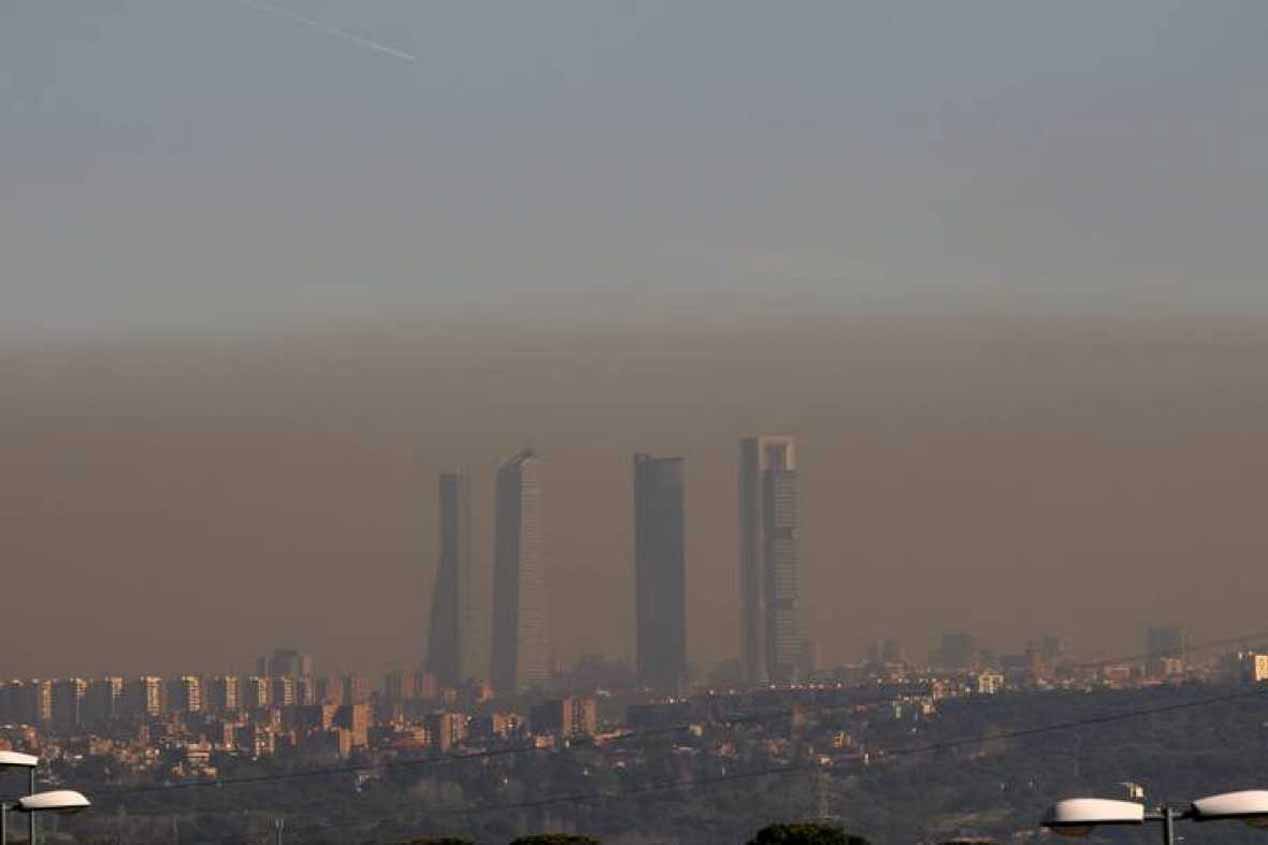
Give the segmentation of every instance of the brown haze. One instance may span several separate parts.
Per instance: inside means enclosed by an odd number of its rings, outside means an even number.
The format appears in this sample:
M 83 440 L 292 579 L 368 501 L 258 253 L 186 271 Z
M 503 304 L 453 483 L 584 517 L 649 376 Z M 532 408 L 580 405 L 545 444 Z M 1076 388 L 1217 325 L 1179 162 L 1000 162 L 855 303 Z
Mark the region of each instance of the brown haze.
M 491 470 L 497 460 L 530 443 L 547 458 L 546 523 L 554 648 L 561 659 L 595 651 L 629 656 L 632 637 L 629 456 L 635 449 L 687 456 L 689 468 L 689 636 L 691 660 L 704 665 L 736 653 L 735 440 L 745 432 L 786 431 L 800 435 L 805 497 L 805 599 L 808 629 L 828 663 L 853 660 L 871 638 L 894 636 L 919 658 L 942 629 L 966 629 L 1002 651 L 1046 630 L 1068 635 L 1082 655 L 1130 653 L 1148 622 L 1185 621 L 1200 638 L 1259 630 L 1268 593 L 1268 378 L 1268 322 L 1230 319 L 802 319 L 571 324 L 481 320 L 329 330 L 270 337 L 175 337 L 8 347 L 0 358 L 0 556 L 5 576 L 0 674 L 243 670 L 257 653 L 283 643 L 313 650 L 325 670 L 378 671 L 419 661 L 434 557 L 435 474 L 459 463 L 475 471 L 481 559 L 487 563 Z

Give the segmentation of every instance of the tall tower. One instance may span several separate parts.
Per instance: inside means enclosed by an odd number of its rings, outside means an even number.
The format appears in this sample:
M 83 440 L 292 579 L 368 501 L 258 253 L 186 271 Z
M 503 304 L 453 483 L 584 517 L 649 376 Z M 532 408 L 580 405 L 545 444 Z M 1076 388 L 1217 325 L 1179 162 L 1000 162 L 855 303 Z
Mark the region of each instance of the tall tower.
M 763 435 L 740 440 L 739 498 L 741 610 L 741 649 L 745 680 L 753 684 L 796 681 L 798 660 L 802 645 L 800 606 L 800 504 L 795 439 L 790 436 Z
M 469 478 L 461 472 L 442 473 L 439 479 L 439 558 L 432 598 L 426 668 L 443 687 L 455 687 L 465 681 L 473 668 L 464 658 L 467 651 L 470 628 L 469 612 L 471 565 L 471 519 Z
M 494 610 L 492 656 L 492 683 L 498 694 L 509 695 L 547 681 L 549 676 L 549 654 L 544 563 L 540 551 L 540 512 L 539 461 L 531 450 L 523 450 L 500 466 L 496 481 L 494 571 Z
M 634 551 L 636 594 L 636 634 L 639 683 L 663 692 L 679 692 L 685 678 L 686 668 L 684 460 L 680 458 L 658 458 L 644 454 L 635 454 L 633 459 L 634 475 Z

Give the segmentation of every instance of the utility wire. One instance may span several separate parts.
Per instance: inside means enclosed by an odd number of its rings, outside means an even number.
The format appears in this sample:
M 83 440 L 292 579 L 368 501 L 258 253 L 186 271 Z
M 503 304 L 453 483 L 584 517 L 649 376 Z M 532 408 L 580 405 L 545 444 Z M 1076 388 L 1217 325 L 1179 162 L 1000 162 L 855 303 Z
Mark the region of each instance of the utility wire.
M 645 786 L 618 792 L 591 792 L 562 794 L 539 799 L 473 808 L 444 808 L 427 810 L 428 816 L 479 816 L 565 804 L 580 804 L 620 800 L 680 789 L 696 789 L 720 784 L 822 770 L 819 765 L 811 763 L 797 763 L 787 765 L 685 780 L 666 780 Z M 879 759 L 889 759 L 937 752 L 997 741 L 1029 737 L 1042 734 L 1124 721 L 1142 717 L 1193 709 L 1265 696 L 1268 690 L 1256 689 L 1236 693 L 1153 707 L 1141 708 L 984 736 L 966 737 L 894 750 L 877 755 Z M 335 824 L 313 825 L 298 832 L 302 834 L 373 825 L 400 817 L 393 815 Z
M 438 767 L 476 760 L 548 751 L 531 745 L 410 760 L 398 760 L 372 764 L 316 768 L 290 772 L 232 778 L 221 778 L 139 786 L 105 788 L 94 792 L 99 796 L 118 796 L 206 788 L 221 788 L 370 772 L 388 769 L 408 769 L 431 766 Z M 719 718 L 714 721 L 724 726 L 734 726 L 772 721 L 790 716 L 790 707 L 779 707 L 767 711 Z M 813 714 L 900 702 L 910 695 L 841 704 L 799 705 L 802 713 Z M 610 742 L 626 742 L 652 736 L 676 734 L 688 729 L 697 722 L 685 722 L 670 726 L 626 732 Z M 1188 647 L 1188 651 L 1193 652 L 1260 639 L 1268 639 L 1268 631 L 1208 641 Z M 1075 668 L 1094 668 L 1143 659 L 1147 655 L 1135 655 L 1075 664 Z M 1037 729 L 1041 732 L 1059 729 L 1063 726 L 1052 726 Z M 1168 705 L 1181 710 L 1193 704 Z M 1226 697 L 1211 700 L 1215 702 L 1232 699 Z M 1080 726 L 1070 722 L 1069 727 Z

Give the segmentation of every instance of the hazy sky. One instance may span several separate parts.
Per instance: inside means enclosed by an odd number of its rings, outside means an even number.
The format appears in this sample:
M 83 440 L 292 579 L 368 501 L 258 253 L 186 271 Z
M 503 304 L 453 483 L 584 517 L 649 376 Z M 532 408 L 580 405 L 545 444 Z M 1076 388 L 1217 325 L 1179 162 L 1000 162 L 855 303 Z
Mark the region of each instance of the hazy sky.
M 436 473 L 460 463 L 474 471 L 478 559 L 488 566 L 492 467 L 529 441 L 545 456 L 544 530 L 554 648 L 565 659 L 589 650 L 628 655 L 632 640 L 630 455 L 635 449 L 687 456 L 689 655 L 703 665 L 737 653 L 736 439 L 757 430 L 798 433 L 805 492 L 806 625 L 830 662 L 857 658 L 872 637 L 897 637 L 918 659 L 941 630 L 967 629 L 1004 652 L 1047 630 L 1068 635 L 1083 655 L 1135 653 L 1145 624 L 1184 620 L 1200 640 L 1266 629 L 1268 535 L 1262 513 L 1268 494 L 1268 320 L 840 318 L 613 326 L 417 324 L 256 339 L 154 339 L 29 349 L 0 356 L 0 553 L 8 577 L 0 628 L 0 673 L 247 669 L 254 654 L 279 642 L 313 649 L 327 668 L 408 666 L 420 659 L 435 552 Z
M 0 234 L 4 330 L 241 325 L 279 319 L 373 315 L 478 301 L 507 304 L 543 293 L 632 288 L 642 292 L 795 290 L 831 296 L 850 306 L 917 307 L 990 298 L 1020 309 L 1169 307 L 1231 310 L 1268 307 L 1263 275 L 1268 178 L 1268 6 L 1260 2 L 803 2 L 414 2 L 410 0 L 1 0 L 0 10 Z M 351 35 L 415 55 L 411 63 L 355 41 Z
M 547 542 L 558 654 L 631 649 L 629 453 L 645 449 L 689 458 L 691 657 L 701 663 L 736 654 L 735 439 L 782 429 L 801 435 L 805 468 L 807 625 L 831 662 L 857 657 L 869 637 L 896 636 L 918 656 L 941 629 L 968 628 L 1003 650 L 1044 629 L 1074 635 L 1084 653 L 1134 650 L 1143 624 L 1183 617 L 1214 637 L 1260 628 L 1268 538 L 1261 511 L 1268 494 L 1268 248 L 1268 5 L 1261 2 L 846 2 L 450 3 L 395 0 L 0 0 L 0 556 L 6 576 L 0 674 L 246 668 L 254 653 L 280 643 L 310 648 L 329 666 L 371 670 L 418 660 L 434 555 L 435 472 L 461 462 L 475 470 L 485 531 L 490 467 L 529 441 L 547 455 Z

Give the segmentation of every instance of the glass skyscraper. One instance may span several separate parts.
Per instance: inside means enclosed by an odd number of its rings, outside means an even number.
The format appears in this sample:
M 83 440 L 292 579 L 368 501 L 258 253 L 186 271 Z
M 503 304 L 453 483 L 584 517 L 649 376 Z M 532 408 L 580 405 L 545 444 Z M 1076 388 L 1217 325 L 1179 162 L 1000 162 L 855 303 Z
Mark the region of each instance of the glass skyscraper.
M 476 673 L 468 658 L 472 629 L 470 615 L 471 587 L 471 519 L 469 478 L 461 472 L 442 473 L 439 479 L 439 557 L 432 597 L 426 668 L 441 686 L 456 687 Z
M 684 687 L 686 666 L 685 563 L 685 505 L 684 460 L 680 458 L 660 458 L 637 453 L 633 458 L 634 478 L 634 558 L 635 562 L 637 667 L 640 684 L 658 691 L 678 693 Z
M 549 678 L 549 652 L 545 574 L 540 548 L 540 504 L 539 461 L 531 450 L 524 450 L 503 464 L 497 472 L 495 511 L 494 574 L 494 609 L 492 655 L 492 681 L 496 693 L 506 695 L 544 684 Z
M 741 658 L 746 682 L 755 684 L 796 681 L 802 648 L 802 631 L 800 597 L 800 488 L 794 437 L 766 435 L 740 440 L 739 497 L 741 612 Z

